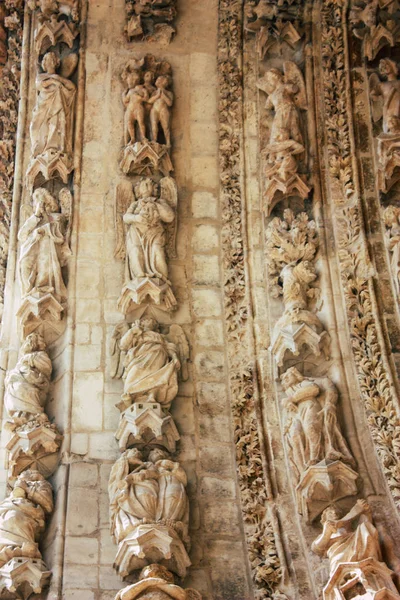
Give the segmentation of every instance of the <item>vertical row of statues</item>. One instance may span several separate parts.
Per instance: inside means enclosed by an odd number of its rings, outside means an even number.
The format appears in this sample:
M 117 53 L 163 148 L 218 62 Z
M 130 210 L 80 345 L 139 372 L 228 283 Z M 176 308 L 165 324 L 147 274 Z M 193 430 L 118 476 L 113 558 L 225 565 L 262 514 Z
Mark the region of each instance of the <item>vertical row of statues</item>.
M 171 155 L 171 119 L 174 97 L 172 89 L 173 77 L 171 65 L 148 54 L 143 57 L 130 59 L 121 72 L 124 115 L 123 146 L 120 167 L 125 177 L 118 183 L 115 195 L 116 258 L 124 262 L 124 283 L 116 306 L 126 318 L 115 326 L 111 341 L 111 376 L 123 380 L 123 392 L 117 406 L 121 415 L 116 435 L 121 455 L 112 468 L 109 481 L 110 519 L 111 534 L 117 546 L 114 568 L 122 578 L 138 579 L 117 593 L 117 600 L 176 598 L 201 600 L 200 594 L 192 589 L 184 589 L 174 584 L 174 577 L 184 578 L 190 565 L 189 510 L 186 472 L 172 456 L 177 449 L 180 437 L 177 427 L 170 413 L 170 407 L 178 393 L 179 382 L 188 378 L 189 345 L 183 328 L 170 320 L 178 305 L 169 275 L 169 259 L 175 256 L 178 195 L 177 186 L 170 174 L 173 170 Z M 128 38 L 160 41 L 172 28 L 168 25 L 175 11 L 174 2 L 131 2 L 127 4 L 129 19 L 127 30 Z
M 53 511 L 53 488 L 47 480 L 57 468 L 62 435 L 45 413 L 53 368 L 47 347 L 60 336 L 63 330 L 67 305 L 67 291 L 65 281 L 65 268 L 71 253 L 69 245 L 73 205 L 72 182 L 74 163 L 74 127 L 76 88 L 76 72 L 79 46 L 79 0 L 28 0 L 33 32 L 33 46 L 31 52 L 37 62 L 34 106 L 29 116 L 30 128 L 30 159 L 23 181 L 21 220 L 18 235 L 17 277 L 20 289 L 20 302 L 16 315 L 21 342 L 18 362 L 6 375 L 4 400 L 8 415 L 6 426 L 10 433 L 8 445 L 8 482 L 10 493 L 0 505 L 0 598 L 26 597 L 39 593 L 49 582 L 51 574 L 44 562 L 38 544 L 45 527 L 46 519 Z
M 327 373 L 330 367 L 330 337 L 317 313 L 321 306 L 316 261 L 318 256 L 319 236 L 317 224 L 310 217 L 309 201 L 312 197 L 312 184 L 307 178 L 312 140 L 308 139 L 307 112 L 310 102 L 303 74 L 305 64 L 300 2 L 278 3 L 272 11 L 272 2 L 260 0 L 251 4 L 246 16 L 246 30 L 256 34 L 256 44 L 260 59 L 260 75 L 256 87 L 268 97 L 261 118 L 261 149 L 263 172 L 263 206 L 266 219 L 265 242 L 270 296 L 283 300 L 283 315 L 276 320 L 272 333 L 270 349 L 283 392 L 280 403 L 283 435 L 287 460 L 293 483 L 298 513 L 311 525 L 320 518 L 322 530 L 311 546 L 311 550 L 329 561 L 329 577 L 323 592 L 325 600 L 343 600 L 358 595 L 364 598 L 398 598 L 399 594 L 392 580 L 393 573 L 383 561 L 378 532 L 373 523 L 371 508 L 366 500 L 358 499 L 360 487 L 357 465 L 342 428 L 338 389 Z M 380 62 L 380 77 L 372 75 L 370 80 L 373 115 L 376 120 L 383 119 L 383 131 L 378 140 L 380 163 L 380 189 L 385 190 L 397 180 L 397 145 L 400 91 L 397 65 L 391 60 L 385 59 Z M 357 33 L 364 38 L 365 52 L 375 55 L 383 43 L 383 35 L 358 27 L 364 16 L 365 4 L 373 4 L 378 12 L 377 2 L 363 2 L 352 11 L 352 17 L 357 23 Z M 399 209 L 386 212 L 392 251 L 396 256 L 396 278 L 400 271 L 398 258 L 400 241 Z M 285 58 L 278 67 L 277 49 Z M 391 2 L 385 4 L 390 12 Z

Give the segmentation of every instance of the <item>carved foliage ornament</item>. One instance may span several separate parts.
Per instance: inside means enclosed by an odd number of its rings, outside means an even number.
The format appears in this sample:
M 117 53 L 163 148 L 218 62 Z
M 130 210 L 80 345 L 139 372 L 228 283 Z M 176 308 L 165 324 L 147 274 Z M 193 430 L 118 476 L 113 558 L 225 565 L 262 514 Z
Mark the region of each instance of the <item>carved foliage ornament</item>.
M 345 3 L 337 0 L 324 0 L 321 19 L 323 84 L 325 107 L 325 118 L 332 193 L 334 204 L 333 211 L 342 285 L 343 285 L 351 339 L 351 346 L 357 369 L 361 395 L 364 402 L 369 426 L 381 464 L 396 505 L 400 506 L 400 464 L 399 460 L 400 426 L 390 372 L 382 344 L 367 251 L 363 234 L 364 230 L 360 208 L 353 194 L 354 188 L 350 149 L 351 149 L 346 89 L 344 38 L 342 19 Z
M 244 242 L 245 229 L 242 217 L 243 204 L 240 179 L 241 151 L 240 147 L 242 112 L 242 76 L 239 59 L 242 49 L 241 28 L 242 2 L 233 3 L 228 0 L 219 0 L 219 13 L 218 70 L 219 74 L 220 157 L 221 198 L 224 224 L 222 236 L 225 302 L 225 310 L 230 368 L 229 370 L 238 472 L 243 517 L 245 524 L 248 550 L 255 587 L 259 598 L 269 598 L 277 589 L 281 580 L 281 566 L 275 542 L 275 533 L 272 517 L 267 506 L 266 488 L 255 404 L 255 374 L 249 346 L 250 328 L 248 321 L 249 300 L 246 285 Z

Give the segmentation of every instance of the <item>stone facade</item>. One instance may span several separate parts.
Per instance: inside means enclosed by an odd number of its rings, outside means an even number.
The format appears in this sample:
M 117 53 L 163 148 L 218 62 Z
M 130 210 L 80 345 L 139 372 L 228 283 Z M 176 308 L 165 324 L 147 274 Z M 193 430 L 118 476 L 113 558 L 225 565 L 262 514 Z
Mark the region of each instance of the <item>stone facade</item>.
M 1 224 L 0 291 L 4 296 L 0 348 L 3 409 L 0 451 L 0 597 L 100 600 L 163 599 L 209 600 L 399 598 L 399 479 L 399 262 L 398 141 L 400 116 L 398 8 L 396 0 L 347 3 L 343 0 L 177 0 L 7 0 L 0 9 Z

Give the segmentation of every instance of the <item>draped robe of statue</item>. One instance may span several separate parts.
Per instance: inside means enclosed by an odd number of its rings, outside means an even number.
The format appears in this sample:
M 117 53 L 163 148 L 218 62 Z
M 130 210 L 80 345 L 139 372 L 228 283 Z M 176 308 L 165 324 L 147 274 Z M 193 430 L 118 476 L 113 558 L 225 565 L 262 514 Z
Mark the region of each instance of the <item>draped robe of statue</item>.
M 169 524 L 180 523 L 179 529 L 186 540 L 188 517 L 188 502 L 185 487 L 187 482 L 185 473 L 178 463 L 168 460 L 160 460 L 155 463 L 143 461 L 137 457 L 137 452 L 128 450 L 115 464 L 111 471 L 109 485 L 111 524 L 111 530 L 118 544 L 123 539 L 139 524 L 146 523 L 169 522 Z
M 317 539 L 312 543 L 312 550 L 317 554 L 328 557 L 330 564 L 330 570 L 331 576 L 339 564 L 351 562 L 356 563 L 371 558 L 381 563 L 382 559 L 378 532 L 373 523 L 368 505 L 365 500 L 358 500 L 354 507 L 345 516 L 340 519 L 335 509 L 331 507 L 325 510 L 322 517 L 323 531 Z M 354 529 L 354 522 L 357 518 L 358 522 Z
M 62 276 L 61 267 L 65 265 L 70 252 L 64 233 L 64 216 L 59 213 L 49 213 L 43 212 L 40 217 L 35 214 L 28 218 L 20 230 L 18 237 L 22 243 L 19 263 L 20 277 L 23 296 L 32 295 L 41 295 L 52 293 L 58 302 L 65 302 L 67 295 L 66 288 Z
M 124 363 L 124 393 L 132 397 L 151 394 L 154 400 L 167 407 L 176 396 L 178 389 L 178 380 L 177 375 L 179 364 L 175 345 L 167 340 L 165 336 L 155 331 L 147 330 L 135 325 L 122 338 L 120 344 L 121 350 L 126 352 Z
M 36 101 L 36 105 L 33 112 L 30 130 L 33 158 L 50 150 L 66 154 L 71 157 L 73 146 L 73 122 L 76 87 L 73 82 L 55 73 L 42 73 L 36 77 L 36 88 L 39 93 Z
M 266 109 L 274 109 L 274 116 L 270 134 L 269 145 L 283 141 L 292 140 L 302 145 L 304 144 L 300 126 L 300 117 L 298 108 L 295 102 L 295 95 L 298 90 L 296 86 L 292 84 L 281 81 L 276 84 L 275 90 L 269 96 L 266 103 Z
M 44 350 L 42 345 L 31 343 L 31 339 L 38 334 L 31 334 L 27 339 L 22 349 L 22 354 L 19 359 L 16 366 L 7 374 L 5 382 L 6 387 L 5 398 L 5 404 L 7 409 L 11 416 L 16 412 L 30 413 L 34 415 L 42 413 L 49 385 L 52 368 L 52 364 L 50 358 Z M 28 344 L 32 346 L 27 348 Z
M 124 222 L 128 226 L 126 238 L 126 249 L 127 253 L 126 266 L 126 277 L 127 281 L 135 280 L 142 277 L 158 278 L 164 281 L 168 281 L 168 267 L 165 254 L 166 236 L 164 223 L 171 223 L 175 217 L 174 209 L 164 200 L 148 197 L 134 202 L 124 216 Z

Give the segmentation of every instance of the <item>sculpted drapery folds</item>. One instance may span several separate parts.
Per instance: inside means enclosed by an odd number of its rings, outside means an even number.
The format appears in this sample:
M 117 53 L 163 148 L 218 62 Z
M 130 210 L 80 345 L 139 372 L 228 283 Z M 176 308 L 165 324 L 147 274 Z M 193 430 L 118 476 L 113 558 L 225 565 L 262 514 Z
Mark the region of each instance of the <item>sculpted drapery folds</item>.
M 8 372 L 5 381 L 6 389 L 4 403 L 14 423 L 18 424 L 22 424 L 28 420 L 33 416 L 43 413 L 52 371 L 52 363 L 46 351 L 46 346 L 42 337 L 36 333 L 32 333 L 26 339 L 22 345 L 20 352 L 20 357 L 15 368 Z
M 73 150 L 74 114 L 76 86 L 69 78 L 77 66 L 78 58 L 76 54 L 69 54 L 61 62 L 55 52 L 47 52 L 43 58 L 42 63 L 43 73 L 38 73 L 36 81 L 37 98 L 31 121 L 30 130 L 32 156 L 27 173 L 27 184 L 29 189 L 33 188 L 36 179 L 40 173 L 45 181 L 57 176 L 66 184 L 73 167 L 72 156 Z M 56 72 L 61 64 L 61 74 Z
M 65 266 L 71 253 L 67 241 L 67 227 L 71 209 L 71 196 L 68 190 L 64 189 L 59 192 L 59 203 L 45 188 L 38 188 L 33 194 L 33 213 L 25 222 L 19 232 L 18 237 L 21 244 L 21 249 L 19 261 L 19 272 L 23 298 L 30 296 L 37 298 L 50 294 L 61 304 L 65 302 L 67 295 L 61 268 Z
M 115 357 L 112 374 L 115 378 L 121 375 L 124 380 L 124 391 L 123 400 L 128 405 L 134 402 L 159 402 L 165 409 L 169 408 L 178 391 L 178 373 L 181 368 L 180 356 L 183 360 L 184 374 L 186 370 L 185 364 L 188 358 L 188 348 L 186 339 L 180 327 L 176 325 L 171 327 L 168 335 L 160 333 L 158 324 L 153 318 L 143 318 L 133 323 L 131 327 L 124 322 L 114 329 L 112 353 Z
M 16 557 L 33 558 L 42 558 L 37 543 L 40 535 L 44 530 L 46 516 L 53 511 L 52 487 L 39 472 L 27 470 L 23 472 L 18 478 L 10 495 L 0 503 L 0 568 L 9 560 Z
M 118 593 L 115 600 L 175 600 L 201 600 L 201 596 L 195 589 L 183 589 L 175 585 L 173 575 L 161 565 L 153 564 L 144 568 L 140 574 L 138 583 L 128 586 Z
M 400 208 L 395 206 L 389 205 L 383 212 L 383 216 L 386 232 L 386 242 L 390 255 L 390 264 L 392 276 L 398 299 L 400 299 Z
M 338 397 L 337 389 L 328 377 L 315 379 L 305 377 L 293 366 L 287 370 L 281 377 L 282 384 L 286 394 L 283 404 L 286 415 L 285 422 L 285 434 L 289 449 L 291 463 L 299 481 L 308 468 L 322 461 L 342 461 L 354 467 L 355 463 L 340 429 L 336 413 L 336 408 Z

